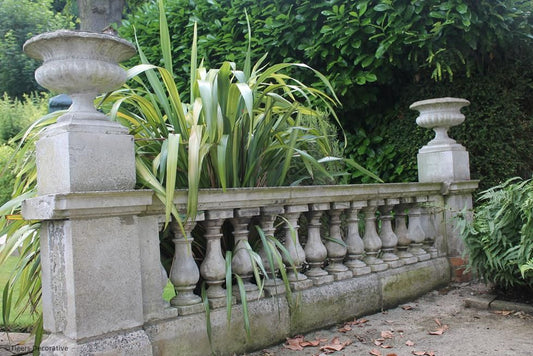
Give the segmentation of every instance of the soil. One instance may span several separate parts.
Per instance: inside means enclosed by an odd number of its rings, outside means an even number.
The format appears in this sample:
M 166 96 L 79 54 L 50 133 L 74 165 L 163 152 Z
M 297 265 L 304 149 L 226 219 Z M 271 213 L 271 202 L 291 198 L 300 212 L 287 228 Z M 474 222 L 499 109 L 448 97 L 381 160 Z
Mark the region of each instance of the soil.
M 347 325 L 343 324 L 310 333 L 303 336 L 303 342 L 294 335 L 284 344 L 273 346 L 258 352 L 247 354 L 247 356 L 264 356 L 347 355 L 402 356 L 413 355 L 441 356 L 458 355 L 533 355 L 533 316 L 521 310 L 520 304 L 506 304 L 508 310 L 488 309 L 479 309 L 466 306 L 465 300 L 473 298 L 490 301 L 495 298 L 484 284 L 478 283 L 451 284 L 442 290 L 431 292 L 414 301 L 380 313 L 359 318 Z M 299 350 L 287 349 L 290 347 L 295 349 L 313 342 L 320 342 L 319 346 L 306 346 Z M 485 303 L 490 308 L 491 303 Z

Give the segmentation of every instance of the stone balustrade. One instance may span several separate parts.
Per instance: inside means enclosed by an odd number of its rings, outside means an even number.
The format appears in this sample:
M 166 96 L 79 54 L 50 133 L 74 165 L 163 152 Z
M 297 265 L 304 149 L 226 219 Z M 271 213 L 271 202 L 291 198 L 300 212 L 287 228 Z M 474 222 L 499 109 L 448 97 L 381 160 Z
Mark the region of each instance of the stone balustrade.
M 140 256 L 129 254 L 131 267 L 138 266 L 140 289 L 129 288 L 130 299 L 142 301 L 143 328 L 155 354 L 167 354 L 167 350 L 180 354 L 205 354 L 209 349 L 189 340 L 204 340 L 208 344 L 205 333 L 205 307 L 199 293 L 201 282 L 206 284 L 215 346 L 223 353 L 262 347 L 282 339 L 291 332 L 303 332 L 351 317 L 368 313 L 411 299 L 450 280 L 450 266 L 447 260 L 449 240 L 455 238 L 448 227 L 449 201 L 455 197 L 470 194 L 478 185 L 474 180 L 450 183 L 412 183 L 229 189 L 225 192 L 218 189 L 200 189 L 198 215 L 183 222 L 183 230 L 174 220 L 169 226 L 175 252 L 168 279 L 174 286 L 177 295 L 167 303 L 162 300 L 162 291 L 167 279 L 161 268 L 159 256 L 159 232 L 163 226 L 164 208 L 151 191 L 86 192 L 44 195 L 24 202 L 24 213 L 27 218 L 46 220 L 48 245 L 42 249 L 55 249 L 57 227 L 68 230 L 75 226 L 86 229 L 89 220 L 100 227 L 91 233 L 92 238 L 113 249 L 106 252 L 107 259 L 112 259 L 122 240 L 106 240 L 102 233 L 112 225 L 131 227 L 113 232 L 122 234 L 132 250 L 138 239 Z M 252 331 L 259 336 L 251 343 L 243 339 L 243 306 L 238 287 L 233 285 L 232 327 L 228 329 L 226 318 L 226 270 L 228 265 L 242 279 L 248 305 Z M 60 299 L 45 300 L 47 308 L 57 311 L 50 317 L 58 331 L 62 321 L 57 319 L 64 307 Z M 277 263 L 270 264 L 268 260 L 283 261 L 292 297 L 298 300 L 297 307 L 292 306 Z M 175 202 L 178 211 L 186 211 L 187 191 L 176 191 Z M 202 260 L 192 245 L 201 241 L 206 241 Z M 254 275 L 254 267 L 261 261 L 266 270 L 259 275 L 259 284 Z M 274 238 L 265 240 L 270 248 L 264 249 L 257 229 L 264 235 Z M 114 312 L 109 310 L 100 318 L 108 323 Z M 228 246 L 234 246 L 231 261 L 226 261 Z M 77 256 L 88 267 L 93 258 Z M 68 283 L 68 276 L 62 274 L 63 282 L 57 279 L 52 283 Z M 47 343 L 66 342 L 54 336 Z M 99 325 L 94 326 L 86 333 L 96 333 Z M 275 329 L 264 327 L 273 323 L 281 327 Z M 187 333 L 191 338 L 175 337 Z
M 199 196 L 199 209 L 202 213 L 185 223 L 186 239 L 175 221 L 172 228 L 176 248 L 170 276 L 176 292 L 171 304 L 178 307 L 181 315 L 204 311 L 196 305 L 202 302 L 199 296 L 192 293 L 202 279 L 207 285 L 207 296 L 212 307 L 220 307 L 226 304 L 225 278 L 226 264 L 231 263 L 233 273 L 241 277 L 250 300 L 279 294 L 279 289 L 285 288 L 276 275 L 261 274 L 265 282 L 263 295 L 259 293 L 257 283 L 253 277 L 253 265 L 249 250 L 254 241 L 259 246 L 261 241 L 256 234 L 256 226 L 262 227 L 265 234 L 275 237 L 284 245 L 286 251 L 275 251 L 283 257 L 291 289 L 296 291 L 416 263 L 447 255 L 444 237 L 442 183 L 404 183 L 393 184 L 228 189 L 225 193 L 221 190 L 201 190 Z M 194 239 L 191 232 L 196 224 L 204 227 L 195 237 L 206 241 L 205 255 L 198 268 L 190 246 Z M 177 191 L 175 203 L 179 211 L 186 211 L 187 191 Z M 224 246 L 234 245 L 233 259 L 226 262 L 221 240 L 226 239 Z M 476 185 L 469 181 L 455 184 L 457 189 L 470 190 Z M 273 225 L 276 218 L 281 225 L 276 234 Z M 158 204 L 151 207 L 151 214 L 157 214 Z M 221 229 L 225 223 L 231 224 L 232 229 Z M 306 224 L 303 234 L 300 225 L 302 221 Z M 261 261 L 267 267 L 269 261 Z

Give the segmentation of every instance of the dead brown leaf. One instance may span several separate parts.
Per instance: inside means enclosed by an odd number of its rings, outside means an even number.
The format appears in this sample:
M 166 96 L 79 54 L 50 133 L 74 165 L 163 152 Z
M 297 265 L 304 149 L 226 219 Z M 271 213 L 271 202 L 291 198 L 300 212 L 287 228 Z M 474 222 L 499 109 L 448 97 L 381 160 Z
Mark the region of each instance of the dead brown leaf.
M 381 337 L 385 339 L 392 339 L 393 337 L 393 333 L 390 331 L 381 331 Z
M 373 341 L 374 345 L 379 346 L 383 345 L 382 344 L 382 341 L 376 340 Z
M 397 354 L 395 353 L 390 353 L 385 356 L 397 356 Z
M 404 310 L 412 310 L 413 308 L 412 306 L 408 305 L 404 305 L 400 307 Z
M 448 328 L 448 326 L 444 324 L 436 330 L 434 331 L 429 332 L 430 335 L 442 335 Z
M 498 310 L 493 312 L 496 314 L 507 316 L 515 312 L 514 310 Z
M 413 356 L 414 355 L 421 356 L 435 356 L 435 355 L 434 351 L 412 351 Z
M 380 345 L 381 348 L 388 349 L 393 348 L 393 346 L 389 345 Z
M 382 356 L 382 354 L 380 350 L 376 349 L 371 349 L 369 353 L 374 356 Z
M 337 330 L 339 332 L 344 333 L 352 330 L 352 328 L 348 323 L 346 324 L 342 327 Z
M 304 347 L 311 346 L 319 346 L 319 345 L 321 341 L 318 339 L 314 339 L 316 340 L 308 341 L 302 341 L 300 344 L 300 346 Z M 327 339 L 326 340 L 327 342 Z
M 304 337 L 300 335 L 293 338 L 287 338 L 287 340 L 285 344 L 283 346 L 284 348 L 289 349 L 295 351 L 299 351 L 303 350 L 303 347 L 299 344 L 304 341 Z
M 445 329 L 443 328 L 438 328 L 438 329 L 434 331 L 430 331 L 429 334 L 432 335 L 442 335 L 445 331 Z
M 415 344 L 413 341 L 409 340 L 408 339 L 405 343 L 406 346 L 414 346 Z
M 319 346 L 321 342 L 326 342 L 329 340 L 327 339 L 317 339 L 310 341 L 305 340 L 303 335 L 299 335 L 292 338 L 287 338 L 287 342 L 283 345 L 284 348 L 289 349 L 295 351 L 300 351 L 304 349 L 304 347 L 308 347 L 313 346 L 311 347 Z
M 351 344 L 352 341 L 349 339 L 343 342 L 340 341 L 338 337 L 334 337 L 329 344 L 326 345 L 321 347 L 320 350 L 328 352 L 329 351 L 340 351 L 346 347 L 347 345 Z

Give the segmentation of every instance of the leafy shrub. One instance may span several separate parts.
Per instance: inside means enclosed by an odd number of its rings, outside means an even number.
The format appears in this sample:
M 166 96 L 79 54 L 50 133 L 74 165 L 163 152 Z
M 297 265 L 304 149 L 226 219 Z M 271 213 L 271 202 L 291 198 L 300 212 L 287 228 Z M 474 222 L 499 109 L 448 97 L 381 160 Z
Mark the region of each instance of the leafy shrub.
M 0 145 L 0 207 L 11 198 L 11 194 L 13 189 L 13 185 L 15 177 L 11 169 L 11 165 L 8 164 L 13 153 L 13 149 L 7 145 Z
M 354 108 L 366 108 L 385 94 L 375 84 L 388 86 L 402 81 L 398 79 L 398 72 L 440 79 L 464 73 L 474 73 L 487 62 L 495 60 L 511 42 L 530 42 L 524 34 L 532 33 L 530 16 L 531 4 L 515 0 L 461 0 L 410 0 L 388 1 L 367 0 L 357 1 L 338 0 L 326 1 L 302 0 L 267 0 L 259 2 L 252 0 L 191 1 L 187 0 L 173 0 L 166 5 L 172 42 L 174 67 L 182 69 L 182 73 L 188 73 L 188 40 L 192 35 L 192 23 L 197 21 L 199 30 L 199 54 L 209 60 L 205 66 L 212 67 L 227 59 L 242 64 L 247 47 L 244 8 L 249 12 L 254 33 L 253 54 L 256 58 L 266 52 L 274 63 L 296 61 L 305 63 L 325 74 L 339 95 L 347 113 L 353 113 Z M 124 23 L 120 35 L 133 40 L 133 26 L 137 29 L 139 41 L 147 44 L 146 55 L 152 63 L 160 59 L 157 46 L 158 12 L 156 2 L 147 2 Z M 305 83 L 317 82 L 315 77 L 307 76 Z
M 20 99 L 11 99 L 5 92 L 2 98 L 0 96 L 0 144 L 7 142 L 31 123 L 41 117 L 47 112 L 48 98 L 46 95 L 41 95 L 35 94 L 25 95 Z
M 468 115 L 466 123 L 452 131 L 452 135 L 470 151 L 472 178 L 481 180 L 481 188 L 485 189 L 513 176 L 527 177 L 532 170 L 531 153 L 531 107 L 527 95 L 533 70 L 531 64 L 531 2 L 512 0 L 483 1 L 461 0 L 438 1 L 434 0 L 360 1 L 335 0 L 320 2 L 309 0 L 269 0 L 258 2 L 250 0 L 191 1 L 175 0 L 167 5 L 173 51 L 172 56 L 177 75 L 189 72 L 187 49 L 193 22 L 197 20 L 199 29 L 198 51 L 205 59 L 206 66 L 212 66 L 226 60 L 242 62 L 246 51 L 245 22 L 242 9 L 246 8 L 251 18 L 254 35 L 252 50 L 256 57 L 267 51 L 272 62 L 303 61 L 327 76 L 343 104 L 339 117 L 348 137 L 346 154 L 388 182 L 417 180 L 416 152 L 433 136 L 431 131 L 417 127 L 414 121 L 416 113 L 407 109 L 413 101 L 442 96 L 465 97 L 473 103 L 463 111 Z M 139 40 L 146 45 L 146 56 L 155 63 L 160 59 L 158 45 L 158 9 L 153 3 L 146 3 L 124 23 L 120 34 L 133 39 L 133 25 L 137 30 Z M 369 177 L 355 169 L 350 172 L 349 183 L 371 182 Z M 316 79 L 299 72 L 298 78 L 317 86 Z M 187 91 L 186 85 L 178 83 L 180 91 Z
M 29 93 L 40 88 L 35 81 L 34 72 L 38 65 L 36 61 L 25 55 L 22 51 L 22 46 L 24 42 L 33 36 L 41 33 L 58 29 L 74 27 L 70 17 L 59 13 L 55 13 L 52 9 L 52 0 L 41 0 L 37 1 L 27 0 L 0 0 L 0 51 L 0 95 L 6 92 L 13 97 L 21 97 L 25 93 Z
M 461 232 L 467 251 L 470 268 L 476 272 L 487 281 L 495 283 L 498 287 L 506 289 L 513 287 L 522 286 L 533 288 L 533 275 L 527 273 L 527 263 L 533 259 L 533 180 L 511 179 L 499 185 L 482 192 L 478 200 L 482 203 L 475 209 L 472 223 L 467 224 L 463 221 Z M 521 267 L 525 274 L 521 275 Z
M 530 61 L 533 51 L 525 47 L 520 47 L 508 52 L 509 59 L 497 66 L 488 66 L 487 70 L 491 75 L 478 75 L 474 77 L 456 76 L 452 82 L 444 81 L 435 83 L 429 80 L 408 83 L 398 88 L 393 95 L 395 102 L 385 106 L 379 114 L 369 113 L 367 117 L 368 124 L 356 131 L 356 138 L 349 137 L 347 151 L 348 155 L 386 181 L 417 181 L 416 153 L 434 136 L 434 131 L 418 127 L 415 121 L 418 113 L 409 109 L 409 105 L 418 100 L 449 96 L 465 98 L 471 101 L 470 106 L 461 109 L 467 118 L 464 123 L 450 130 L 450 136 L 466 147 L 470 154 L 471 179 L 480 179 L 480 189 L 484 190 L 499 184 L 512 177 L 530 178 L 533 173 L 533 140 L 533 99 L 530 94 L 533 77 L 533 66 Z M 358 178 L 359 174 L 356 172 L 351 175 L 364 182 L 366 178 Z
M 9 200 L 13 191 L 16 170 L 10 162 L 14 151 L 12 147 L 8 144 L 16 135 L 33 122 L 45 114 L 47 110 L 47 96 L 34 94 L 30 95 L 25 95 L 22 100 L 16 99 L 10 99 L 5 92 L 0 99 L 0 207 Z M 17 144 L 13 141 L 12 144 Z

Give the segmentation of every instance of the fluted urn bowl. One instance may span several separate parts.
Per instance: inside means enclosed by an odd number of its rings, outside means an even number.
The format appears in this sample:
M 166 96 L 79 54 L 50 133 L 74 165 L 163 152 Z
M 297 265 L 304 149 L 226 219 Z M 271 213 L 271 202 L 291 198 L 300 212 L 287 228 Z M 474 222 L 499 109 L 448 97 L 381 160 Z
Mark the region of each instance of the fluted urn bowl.
M 117 64 L 135 55 L 135 47 L 127 41 L 112 35 L 63 30 L 47 33 L 33 37 L 25 43 L 23 48 L 28 56 L 44 62 L 35 72 L 35 78 L 40 85 L 52 91 L 69 94 L 74 100 L 70 110 L 73 114 L 77 112 L 95 112 L 93 101 L 98 94 L 117 89 L 126 81 L 126 71 Z M 88 119 L 87 115 L 78 115 L 79 118 Z
M 448 137 L 447 130 L 451 127 L 459 125 L 465 120 L 465 116 L 460 112 L 461 108 L 470 104 L 470 103 L 467 99 L 446 97 L 442 98 L 430 99 L 416 102 L 411 105 L 410 109 L 419 111 L 420 115 L 417 117 L 416 122 L 419 126 L 434 130 L 436 134 L 435 138 L 429 142 L 429 145 L 443 144 L 448 143 L 453 143 L 456 141 Z

